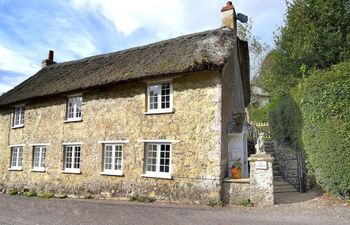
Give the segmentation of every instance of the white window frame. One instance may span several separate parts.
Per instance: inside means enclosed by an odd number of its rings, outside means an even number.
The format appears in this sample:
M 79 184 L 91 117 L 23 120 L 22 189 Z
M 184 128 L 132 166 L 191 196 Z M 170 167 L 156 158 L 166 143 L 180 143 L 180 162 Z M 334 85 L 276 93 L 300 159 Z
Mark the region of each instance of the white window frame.
M 165 113 L 169 113 L 173 112 L 173 83 L 171 80 L 169 81 L 156 82 L 148 83 L 147 86 L 147 110 L 146 114 L 154 114 Z M 162 95 L 161 90 L 162 85 L 166 85 L 164 84 L 169 84 L 170 91 L 169 102 L 169 108 L 161 108 L 162 102 Z M 150 97 L 151 88 L 153 87 L 156 86 L 158 91 L 157 96 L 157 108 L 155 109 L 151 109 L 151 95 Z
M 34 145 L 33 148 L 33 167 L 31 171 L 36 172 L 44 172 L 45 170 L 46 164 L 45 160 L 46 161 L 47 146 L 45 145 Z M 36 162 L 34 161 L 36 160 L 35 156 L 36 150 L 39 150 L 39 155 L 38 162 L 39 166 L 35 166 Z
M 66 173 L 80 173 L 81 163 L 81 145 L 77 144 L 66 144 L 68 145 L 64 145 L 64 156 L 63 154 L 64 159 L 64 163 L 63 168 L 65 169 L 61 172 Z M 71 147 L 72 148 L 71 163 L 70 161 L 71 166 L 69 167 L 67 167 L 67 149 Z M 78 146 L 79 148 L 79 159 L 78 164 L 79 162 L 79 168 L 74 168 L 75 159 L 76 159 L 75 153 L 76 153 Z
M 103 172 L 99 173 L 102 175 L 112 175 L 119 176 L 123 175 L 123 166 L 124 148 L 124 144 L 122 143 L 106 143 L 104 144 L 103 145 L 103 162 L 102 164 L 103 168 Z M 107 147 L 112 147 L 112 157 L 111 155 L 112 160 L 111 165 L 111 169 L 107 169 L 105 168 L 106 160 L 106 151 Z M 115 160 L 116 150 L 117 146 L 120 147 L 121 147 L 121 169 L 119 170 L 115 170 L 116 161 Z
M 172 165 L 172 144 L 168 142 L 147 142 L 149 143 L 145 143 L 145 151 L 144 170 L 144 174 L 142 174 L 142 176 L 147 177 L 160 178 L 169 179 L 173 178 L 171 177 Z M 169 171 L 167 172 L 160 172 L 161 149 L 161 145 L 168 145 L 170 146 L 169 153 Z M 150 145 L 154 145 L 157 146 L 156 164 L 156 171 L 148 171 L 148 161 L 149 147 Z
M 21 145 L 17 146 L 11 146 L 11 150 L 10 165 L 10 170 L 22 170 L 23 162 L 23 146 Z M 15 161 L 15 165 L 13 165 L 14 154 L 14 150 L 16 149 Z
M 25 106 L 23 105 L 19 105 L 21 106 L 15 106 L 14 109 L 12 119 L 12 128 L 19 128 L 24 127 L 25 113 Z
M 67 101 L 66 118 L 66 122 L 68 122 L 81 121 L 83 112 L 82 109 L 83 103 L 83 99 L 82 95 L 77 95 L 73 96 L 69 96 Z M 77 115 L 79 111 L 79 100 L 80 102 L 80 116 Z M 72 109 L 73 116 L 70 116 L 70 110 Z M 72 103 L 72 107 L 70 107 L 70 103 Z

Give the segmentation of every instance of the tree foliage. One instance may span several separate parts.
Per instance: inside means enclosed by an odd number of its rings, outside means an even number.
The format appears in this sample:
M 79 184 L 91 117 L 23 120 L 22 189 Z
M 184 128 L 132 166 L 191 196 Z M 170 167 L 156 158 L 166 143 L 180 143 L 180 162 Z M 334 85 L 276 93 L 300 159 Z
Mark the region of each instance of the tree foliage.
M 280 29 L 276 37 L 276 48 L 279 55 L 277 65 L 278 73 L 284 75 L 291 75 L 301 77 L 308 74 L 314 69 L 324 69 L 329 67 L 342 61 L 350 58 L 350 0 L 295 0 L 288 5 L 286 20 L 286 25 Z

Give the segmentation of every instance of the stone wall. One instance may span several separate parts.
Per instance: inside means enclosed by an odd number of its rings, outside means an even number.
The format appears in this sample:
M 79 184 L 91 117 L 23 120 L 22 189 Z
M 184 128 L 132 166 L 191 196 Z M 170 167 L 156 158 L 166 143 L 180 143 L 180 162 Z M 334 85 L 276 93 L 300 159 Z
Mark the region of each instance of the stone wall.
M 220 201 L 221 189 L 221 174 L 220 165 L 222 161 L 221 134 L 221 102 L 220 73 L 215 71 L 208 73 L 198 73 L 173 79 L 173 91 L 174 113 L 151 115 L 145 115 L 146 81 L 129 83 L 83 93 L 83 121 L 74 123 L 65 123 L 66 105 L 67 97 L 64 96 L 45 101 L 31 103 L 26 105 L 25 120 L 25 127 L 18 129 L 10 129 L 10 111 L 2 110 L 0 114 L 0 182 L 6 188 L 26 188 L 65 194 L 73 194 L 82 196 L 87 194 L 98 195 L 102 193 L 108 193 L 112 196 L 127 196 L 133 194 L 139 194 L 153 196 L 159 199 L 187 202 L 205 202 L 209 200 Z M 176 140 L 180 142 L 172 144 L 171 180 L 142 177 L 144 166 L 144 143 L 139 140 L 159 139 Z M 123 176 L 101 176 L 103 145 L 97 142 L 103 140 L 129 140 L 124 146 Z M 63 146 L 64 142 L 82 142 L 81 149 L 81 174 L 63 174 Z M 37 143 L 48 143 L 46 158 L 46 172 L 40 173 L 31 171 L 32 163 L 32 148 L 28 145 Z M 10 155 L 9 145 L 25 144 L 23 155 L 23 171 L 9 171 Z
M 249 202 L 253 203 L 255 206 L 262 207 L 274 205 L 274 199 L 273 176 L 273 166 L 272 168 L 273 158 L 268 154 L 254 154 L 249 158 L 250 168 L 250 178 L 240 179 L 225 179 L 223 182 L 223 198 L 224 202 L 232 204 L 243 204 L 242 202 L 248 203 Z

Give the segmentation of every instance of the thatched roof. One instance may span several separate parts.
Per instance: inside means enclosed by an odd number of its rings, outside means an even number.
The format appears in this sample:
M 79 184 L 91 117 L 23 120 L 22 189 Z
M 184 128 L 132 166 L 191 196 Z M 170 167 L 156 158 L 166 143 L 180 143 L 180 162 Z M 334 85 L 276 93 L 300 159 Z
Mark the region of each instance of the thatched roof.
M 155 76 L 216 69 L 221 68 L 226 62 L 231 55 L 234 42 L 236 38 L 231 30 L 227 28 L 221 28 L 204 32 L 184 36 L 144 46 L 102 55 L 95 56 L 68 62 L 53 64 L 42 69 L 28 79 L 0 97 L 0 106 L 8 105 L 30 100 L 37 98 L 50 96 L 93 88 Z

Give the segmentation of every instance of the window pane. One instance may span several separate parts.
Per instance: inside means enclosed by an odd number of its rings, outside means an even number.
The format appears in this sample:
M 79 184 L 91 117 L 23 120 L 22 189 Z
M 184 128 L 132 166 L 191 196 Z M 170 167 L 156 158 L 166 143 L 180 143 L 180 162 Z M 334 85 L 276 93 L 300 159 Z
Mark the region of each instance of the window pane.
M 112 145 L 106 145 L 105 147 L 104 162 L 104 169 L 107 170 L 111 170 L 112 168 Z
M 148 144 L 147 147 L 147 159 L 146 164 L 147 162 L 146 171 L 152 172 L 156 172 L 157 156 L 157 145 L 152 144 Z
M 122 166 L 122 146 L 120 145 L 116 145 L 115 148 L 115 162 L 114 169 L 117 170 L 121 170 Z
M 17 165 L 17 156 L 18 152 L 17 154 L 18 149 L 15 147 L 13 147 L 12 150 L 12 156 L 11 167 L 16 167 Z
M 41 167 L 44 168 L 45 168 L 45 164 L 46 154 L 46 147 L 42 147 L 41 150 L 42 148 L 41 155 Z
M 170 169 L 170 145 L 166 145 L 162 144 L 164 145 L 160 145 L 160 172 L 169 173 Z
M 82 97 L 76 97 L 76 118 L 80 118 L 82 113 L 81 114 L 82 109 L 81 111 L 82 103 Z
M 158 85 L 153 85 L 149 86 L 149 108 L 152 109 L 158 109 Z
M 74 159 L 74 169 L 79 169 L 80 167 L 80 148 L 79 146 L 75 146 Z
M 81 118 L 82 113 L 81 109 L 82 107 L 82 98 L 81 96 L 79 97 L 72 97 L 68 99 L 67 116 L 68 119 Z
M 35 147 L 34 150 L 34 168 L 40 167 L 39 161 L 40 155 L 40 147 Z
M 67 146 L 66 148 L 65 159 L 65 168 L 68 169 L 72 168 L 72 154 L 73 150 L 71 146 Z
M 166 109 L 170 108 L 170 83 L 165 83 L 161 85 L 161 107 L 162 109 Z

